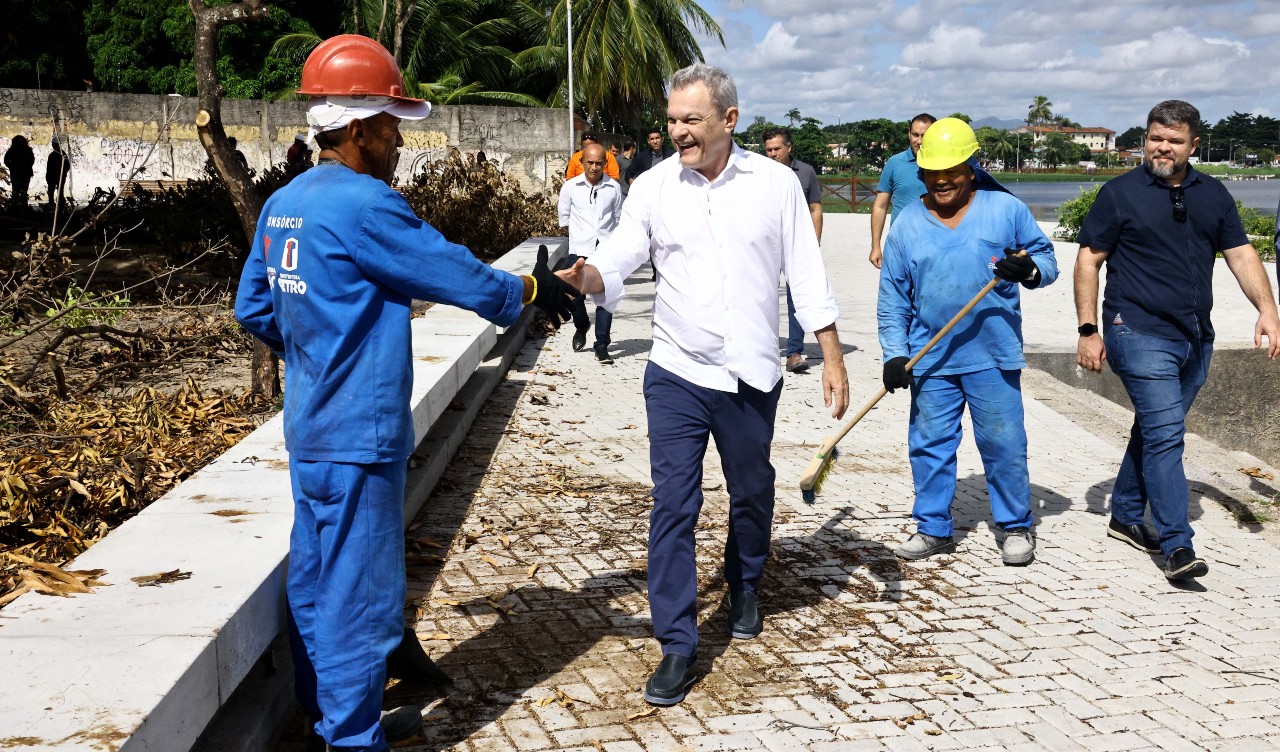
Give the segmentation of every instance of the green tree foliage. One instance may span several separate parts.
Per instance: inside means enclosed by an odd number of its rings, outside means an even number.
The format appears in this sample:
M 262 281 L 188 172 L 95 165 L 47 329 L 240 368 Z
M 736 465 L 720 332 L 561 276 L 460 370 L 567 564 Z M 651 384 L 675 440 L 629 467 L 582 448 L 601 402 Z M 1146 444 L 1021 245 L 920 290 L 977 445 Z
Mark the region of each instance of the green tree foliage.
M 968 124 L 972 122 L 972 118 L 968 115 L 961 112 L 955 112 L 948 116 L 962 121 Z
M 0 25 L 0 87 L 80 90 L 84 88 L 84 80 L 93 78 L 93 70 L 86 52 L 82 20 L 91 0 L 40 0 L 29 2 L 13 2 L 5 4 Z
M 889 157 L 907 148 L 908 144 L 909 122 L 896 122 L 881 118 L 851 122 L 849 129 L 850 136 L 847 148 L 852 164 L 852 169 L 859 172 L 881 170 Z
M 194 65 L 194 18 L 187 0 L 92 0 L 84 18 L 88 51 L 100 90 L 139 93 L 195 95 L 196 91 Z M 223 27 L 219 35 L 218 76 L 229 98 L 255 98 L 275 96 L 297 86 L 301 64 L 268 54 L 274 40 L 285 33 L 311 32 L 310 25 L 290 12 L 294 1 L 273 2 L 267 22 Z
M 1082 189 L 1080 196 L 1063 202 L 1059 208 L 1059 225 L 1057 231 L 1053 234 L 1056 238 L 1072 242 L 1076 241 L 1085 219 L 1103 185 L 1099 185 L 1088 190 Z
M 792 131 L 792 157 L 798 159 L 809 164 L 820 174 L 830 157 L 826 136 L 822 133 L 820 121 L 810 117 L 803 117 L 801 127 Z
M 1135 126 L 1126 130 L 1116 138 L 1116 145 L 1117 149 L 1133 149 L 1141 146 L 1145 136 L 1145 126 Z
M 1051 169 L 1060 165 L 1074 163 L 1079 160 L 1079 145 L 1063 134 L 1054 132 L 1047 135 L 1041 144 L 1039 155 L 1041 160 Z

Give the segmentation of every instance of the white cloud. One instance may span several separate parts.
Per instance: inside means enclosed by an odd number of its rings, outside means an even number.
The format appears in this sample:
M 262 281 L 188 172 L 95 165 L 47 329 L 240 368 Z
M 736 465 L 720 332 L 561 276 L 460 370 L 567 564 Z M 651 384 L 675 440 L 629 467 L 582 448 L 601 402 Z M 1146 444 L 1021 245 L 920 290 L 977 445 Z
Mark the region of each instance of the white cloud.
M 1171 8 L 1162 0 L 1076 0 L 1072 3 L 1027 3 L 1023 0 L 982 0 L 962 4 L 951 0 L 917 0 L 899 4 L 889 0 L 702 0 L 725 28 L 727 49 L 703 48 L 711 62 L 726 68 L 738 82 L 747 121 L 758 113 L 778 123 L 792 106 L 827 123 L 881 117 L 902 120 L 925 108 L 937 115 L 960 111 L 975 117 L 1022 118 L 1032 98 L 1042 94 L 1055 103 L 1055 110 L 1087 125 L 1100 125 L 1120 131 L 1144 121 L 1149 106 L 1165 98 L 1184 98 L 1196 105 L 1211 122 L 1234 112 L 1280 111 L 1280 8 L 1251 0 L 1201 0 L 1196 7 Z

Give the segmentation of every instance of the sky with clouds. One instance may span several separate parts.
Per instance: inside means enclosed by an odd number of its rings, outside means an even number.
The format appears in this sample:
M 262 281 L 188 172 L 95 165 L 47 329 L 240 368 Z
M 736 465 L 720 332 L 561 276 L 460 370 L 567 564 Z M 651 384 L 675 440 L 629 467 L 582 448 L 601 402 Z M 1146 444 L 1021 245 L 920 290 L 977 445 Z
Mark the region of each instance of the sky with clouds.
M 1144 123 L 1149 107 L 1166 98 L 1187 99 L 1212 123 L 1237 111 L 1280 117 L 1280 0 L 1073 0 L 1069 2 L 995 0 L 699 0 L 723 29 L 725 47 L 704 38 L 703 50 L 708 62 L 725 68 L 736 80 L 744 123 L 759 115 L 779 123 L 793 106 L 826 124 L 881 117 L 903 121 L 923 110 L 940 117 L 959 111 L 978 118 L 1023 119 L 1034 96 L 1047 95 L 1055 111 L 1087 126 L 1103 126 L 1119 132 Z

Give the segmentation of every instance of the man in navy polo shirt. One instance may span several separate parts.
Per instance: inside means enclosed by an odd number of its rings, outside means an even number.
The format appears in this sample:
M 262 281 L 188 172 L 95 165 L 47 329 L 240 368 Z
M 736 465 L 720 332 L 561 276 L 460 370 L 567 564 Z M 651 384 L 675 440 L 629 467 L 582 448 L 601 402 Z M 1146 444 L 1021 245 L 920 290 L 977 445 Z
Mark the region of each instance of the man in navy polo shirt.
M 872 234 L 872 247 L 869 257 L 870 262 L 877 268 L 881 268 L 882 252 L 881 243 L 890 207 L 894 218 L 900 216 L 907 205 L 921 198 L 927 191 L 920 177 L 916 157 L 925 132 L 936 121 L 935 117 L 927 113 L 920 113 L 909 122 L 909 148 L 892 156 L 886 161 L 877 189 L 877 195 L 872 208 L 871 222 Z
M 1244 293 L 1260 313 L 1253 335 L 1256 348 L 1266 335 L 1272 360 L 1280 350 L 1280 325 L 1267 274 L 1245 233 L 1232 197 L 1218 180 L 1193 170 L 1188 160 L 1198 147 L 1199 110 L 1186 102 L 1168 99 L 1149 111 L 1142 166 L 1105 183 L 1085 220 L 1075 270 L 1075 297 L 1079 323 L 1078 364 L 1097 373 L 1107 360 L 1124 385 L 1135 408 L 1135 422 L 1114 486 L 1108 535 L 1147 553 L 1161 552 L 1166 556 L 1165 576 L 1175 581 L 1206 575 L 1208 565 L 1195 555 L 1188 517 L 1188 490 L 1182 462 L 1186 415 L 1208 374 L 1215 334 L 1210 321 L 1215 254 L 1221 253 Z M 1099 269 L 1104 261 L 1109 265 L 1101 319 L 1097 315 Z M 1144 510 L 1148 504 L 1159 535 L 1154 535 L 1143 525 Z

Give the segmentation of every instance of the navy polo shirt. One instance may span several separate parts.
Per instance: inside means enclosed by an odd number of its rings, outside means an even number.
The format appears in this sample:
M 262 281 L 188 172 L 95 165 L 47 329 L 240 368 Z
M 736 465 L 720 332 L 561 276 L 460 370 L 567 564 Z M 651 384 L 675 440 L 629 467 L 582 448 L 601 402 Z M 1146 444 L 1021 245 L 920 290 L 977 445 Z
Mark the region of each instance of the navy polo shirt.
M 1221 182 L 1190 167 L 1182 183 L 1188 215 L 1185 222 L 1175 221 L 1172 194 L 1174 188 L 1156 177 L 1145 164 L 1105 183 L 1085 220 L 1078 238 L 1080 245 L 1109 253 L 1101 323 L 1104 328 L 1120 321 L 1139 333 L 1171 339 L 1212 341 L 1214 334 L 1210 319 L 1212 304 L 1212 276 L 1217 252 L 1249 244 L 1233 198 Z

